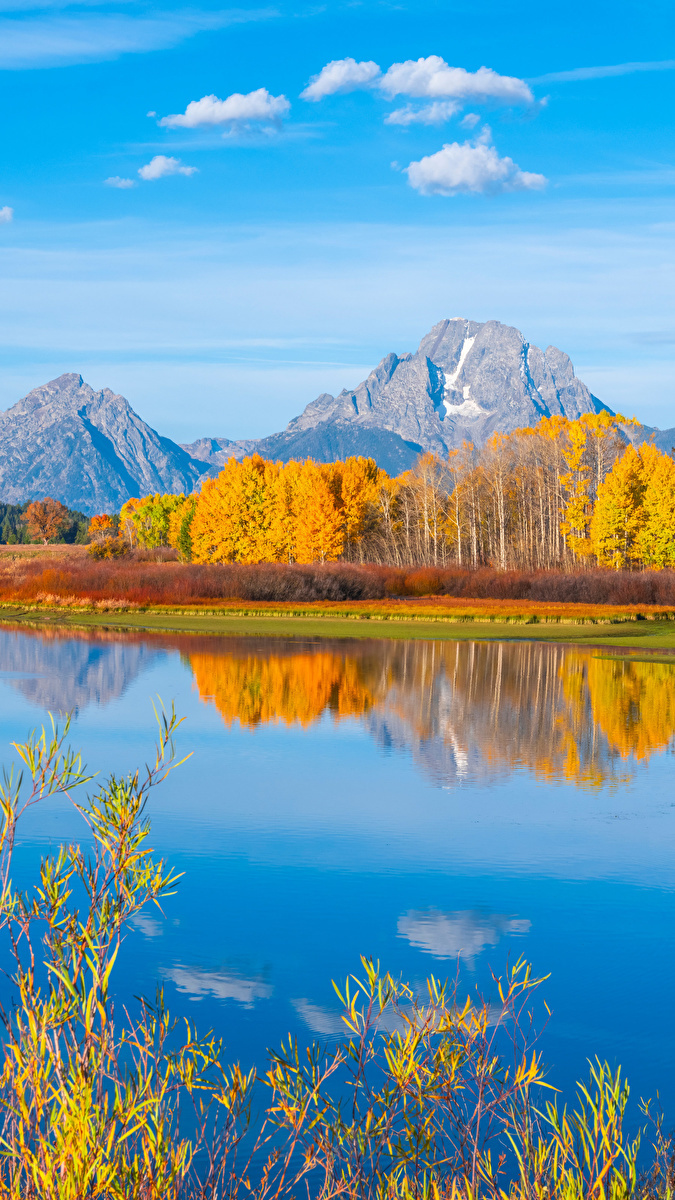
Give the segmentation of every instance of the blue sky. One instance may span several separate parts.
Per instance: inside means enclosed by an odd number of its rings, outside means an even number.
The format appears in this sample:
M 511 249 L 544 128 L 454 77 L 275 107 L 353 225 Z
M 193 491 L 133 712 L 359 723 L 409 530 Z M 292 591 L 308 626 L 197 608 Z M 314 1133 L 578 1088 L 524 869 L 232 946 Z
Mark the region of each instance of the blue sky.
M 79 370 L 90 383 L 123 392 L 143 418 L 177 441 L 206 435 L 259 436 L 281 428 L 320 392 L 355 386 L 386 352 L 412 350 L 431 325 L 447 315 L 515 324 L 536 345 L 557 344 L 572 356 L 577 372 L 606 403 L 658 426 L 675 426 L 674 361 L 675 171 L 672 124 L 675 75 L 675 21 L 670 0 L 598 2 L 375 0 L 182 5 L 120 0 L 0 0 L 0 85 L 4 118 L 0 164 L 0 408 L 63 371 Z

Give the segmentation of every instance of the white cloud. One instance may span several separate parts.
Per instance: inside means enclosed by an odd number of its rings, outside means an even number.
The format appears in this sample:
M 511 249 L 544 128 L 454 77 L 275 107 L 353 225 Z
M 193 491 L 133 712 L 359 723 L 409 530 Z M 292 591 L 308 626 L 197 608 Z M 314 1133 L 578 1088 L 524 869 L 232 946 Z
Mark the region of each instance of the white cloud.
M 470 112 L 464 116 L 460 123 L 461 126 L 468 129 L 472 129 L 480 122 L 480 116 L 476 113 Z
M 428 125 L 441 124 L 447 121 L 459 111 L 460 105 L 455 101 L 435 101 L 418 109 L 410 105 L 392 112 L 385 117 L 385 124 L 408 126 L 412 124 L 424 124 Z
M 135 181 L 131 179 L 117 176 L 113 176 L 106 179 L 104 183 L 106 186 L 119 189 L 129 189 L 135 187 Z
M 381 74 L 381 68 L 373 61 L 357 62 L 353 57 L 329 62 L 318 75 L 312 77 L 309 84 L 300 95 L 305 100 L 317 101 L 327 96 L 342 92 L 347 92 L 371 85 Z
M 161 155 L 157 155 L 147 164 L 138 170 L 139 177 L 146 181 L 153 181 L 166 176 L 177 175 L 189 176 L 197 172 L 197 168 L 182 165 L 180 159 Z
M 614 65 L 577 68 L 565 71 L 548 73 L 530 80 L 531 83 L 567 82 L 590 80 L 621 76 L 632 73 L 671 70 L 675 69 L 675 59 L 658 61 L 632 62 Z
M 428 57 L 393 64 L 377 82 L 378 89 L 391 98 L 397 95 L 435 99 L 447 98 L 460 102 L 479 99 L 496 101 L 507 104 L 531 104 L 535 100 L 529 85 L 519 78 L 500 75 L 491 69 L 483 66 L 473 73 L 459 67 L 451 67 L 439 56 L 433 55 Z
M 3 206 L 0 210 L 0 224 L 4 223 L 8 223 L 13 220 L 14 210 L 9 206 Z
M 489 130 L 486 126 L 482 135 L 476 142 L 453 143 L 445 144 L 441 150 L 412 163 L 405 169 L 410 185 L 424 195 L 438 195 L 451 196 L 461 193 L 473 193 L 494 194 L 507 191 L 540 189 L 548 182 L 543 175 L 522 171 L 510 157 L 500 158 L 495 147 L 489 144 Z
M 172 47 L 200 32 L 224 28 L 233 24 L 272 18 L 277 15 L 274 9 L 247 11 L 241 10 L 206 12 L 195 9 L 187 9 L 179 12 L 160 12 L 150 17 L 140 17 L 123 14 L 102 14 L 89 12 L 71 16 L 38 15 L 20 20 L 4 19 L 0 49 L 0 69 L 31 69 L 110 60 L 127 53 L 140 53 Z
M 158 122 L 160 126 L 171 128 L 196 128 L 200 126 L 214 126 L 223 125 L 232 127 L 248 125 L 252 123 L 270 123 L 278 125 L 290 109 L 290 103 L 284 95 L 274 97 L 264 88 L 260 88 L 247 94 L 235 93 L 223 100 L 214 95 L 207 95 L 196 101 L 191 101 L 183 114 L 175 114 L 164 117 Z

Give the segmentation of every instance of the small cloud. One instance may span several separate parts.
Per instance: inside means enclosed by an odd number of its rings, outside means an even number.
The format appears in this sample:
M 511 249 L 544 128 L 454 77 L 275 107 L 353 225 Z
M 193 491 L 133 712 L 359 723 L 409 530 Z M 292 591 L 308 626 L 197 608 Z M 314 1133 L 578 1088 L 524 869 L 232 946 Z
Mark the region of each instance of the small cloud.
M 392 111 L 385 119 L 385 124 L 407 126 L 414 124 L 421 124 L 430 125 L 441 124 L 449 120 L 459 111 L 460 105 L 455 101 L 435 101 L 416 109 L 411 105 Z
M 166 176 L 177 175 L 189 176 L 197 172 L 197 168 L 182 165 L 180 159 L 161 155 L 157 155 L 147 164 L 138 170 L 139 177 L 146 181 L 153 181 Z
M 433 55 L 428 57 L 393 64 L 377 82 L 377 88 L 391 98 L 397 95 L 434 99 L 451 99 L 461 103 L 473 99 L 490 100 L 510 105 L 531 104 L 535 101 L 533 94 L 526 82 L 516 77 L 502 76 L 490 68 L 482 66 L 475 72 L 469 72 L 460 67 L 451 67 L 439 56 Z
M 13 220 L 14 212 L 13 208 L 5 205 L 0 210 L 0 224 L 9 223 Z
M 329 62 L 318 75 L 313 76 L 308 85 L 301 94 L 301 98 L 311 101 L 317 101 L 327 96 L 351 91 L 370 86 L 381 74 L 381 68 L 373 61 L 357 62 L 353 57 Z
M 155 118 L 157 115 L 156 111 L 152 110 L 151 110 L 146 113 L 147 117 L 151 118 Z
M 480 117 L 477 113 L 470 112 L 463 117 L 460 123 L 461 126 L 467 129 L 472 129 L 480 122 Z
M 284 95 L 276 96 L 271 95 L 266 88 L 260 88 L 247 94 L 235 93 L 223 100 L 212 94 L 190 102 L 184 113 L 166 116 L 159 121 L 160 126 L 170 128 L 196 128 L 202 126 L 228 126 L 232 129 L 265 124 L 279 125 L 282 119 L 290 110 L 290 103 Z
M 138 913 L 136 916 L 131 918 L 130 923 L 135 928 L 149 941 L 163 935 L 163 929 L 162 922 L 156 918 L 145 913 Z
M 107 178 L 104 182 L 105 186 L 120 189 L 129 189 L 136 186 L 135 181 L 131 179 L 117 176 Z
M 476 142 L 453 143 L 445 144 L 440 151 L 409 164 L 406 171 L 410 185 L 424 195 L 454 196 L 461 193 L 496 194 L 510 191 L 540 189 L 548 183 L 544 175 L 524 171 L 509 157 L 500 157 L 495 147 L 489 144 L 490 131 L 486 126 L 482 135 Z

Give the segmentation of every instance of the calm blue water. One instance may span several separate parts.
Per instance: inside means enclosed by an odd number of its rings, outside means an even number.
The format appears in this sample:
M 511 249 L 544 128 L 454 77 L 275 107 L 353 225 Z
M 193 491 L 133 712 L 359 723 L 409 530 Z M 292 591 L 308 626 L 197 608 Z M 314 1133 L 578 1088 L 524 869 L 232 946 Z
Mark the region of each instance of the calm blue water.
M 73 737 L 92 769 L 127 771 L 150 758 L 154 736 L 151 700 L 158 695 L 186 718 L 177 749 L 194 755 L 154 796 L 151 812 L 155 850 L 184 874 L 177 895 L 130 932 L 117 973 L 117 992 L 125 1001 L 164 982 L 169 1006 L 223 1035 L 232 1058 L 263 1064 L 266 1050 L 291 1031 L 303 1040 L 336 1035 L 340 1027 L 331 978 L 341 981 L 365 953 L 414 983 L 460 970 L 466 986 L 490 989 L 490 970 L 502 971 L 508 957 L 527 956 L 538 974 L 551 974 L 543 992 L 553 1012 L 542 1042 L 554 1081 L 568 1090 L 593 1054 L 624 1064 L 636 1094 L 660 1096 L 668 1114 L 675 1114 L 675 1044 L 671 1021 L 675 979 L 675 799 L 671 745 L 675 731 L 675 666 L 609 661 L 590 649 L 514 643 L 407 643 L 58 634 L 0 632 L 0 733 L 6 752 L 51 710 L 74 709 Z M 67 838 L 84 838 L 76 814 L 60 801 L 30 812 L 17 847 L 16 876 L 27 883 L 41 855 Z

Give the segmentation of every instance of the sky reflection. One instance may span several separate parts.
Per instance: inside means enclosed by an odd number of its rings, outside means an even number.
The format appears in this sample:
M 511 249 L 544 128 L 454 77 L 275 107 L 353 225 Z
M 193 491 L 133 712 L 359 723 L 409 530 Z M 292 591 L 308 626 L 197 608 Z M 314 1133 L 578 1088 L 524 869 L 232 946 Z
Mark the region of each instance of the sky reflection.
M 149 810 L 154 851 L 182 876 L 175 897 L 136 920 L 120 954 L 116 986 L 125 1005 L 163 985 L 170 1010 L 225 1038 L 229 1057 L 264 1068 L 266 1051 L 287 1036 L 329 1038 L 343 1035 L 332 982 L 360 973 L 363 954 L 423 992 L 426 975 L 448 976 L 491 997 L 494 973 L 522 954 L 547 981 L 543 993 L 553 1012 L 542 1045 L 557 1084 L 571 1087 L 594 1053 L 623 1064 L 637 1094 L 660 1096 L 675 1108 L 675 1043 L 666 1038 L 675 979 L 675 812 L 671 754 L 675 724 L 673 666 L 658 662 L 626 662 L 592 648 L 531 643 L 373 642 L 242 638 L 4 630 L 0 634 L 0 735 L 9 764 L 11 743 L 44 720 L 47 709 L 76 708 L 72 737 L 92 771 L 132 771 L 152 755 L 152 699 L 159 695 L 185 717 L 176 749 L 193 757 L 154 795 Z M 32 883 L 40 857 L 66 840 L 87 841 L 81 818 L 63 800 L 29 810 L 16 847 L 16 885 Z M 621 997 L 607 1002 L 617 980 Z

